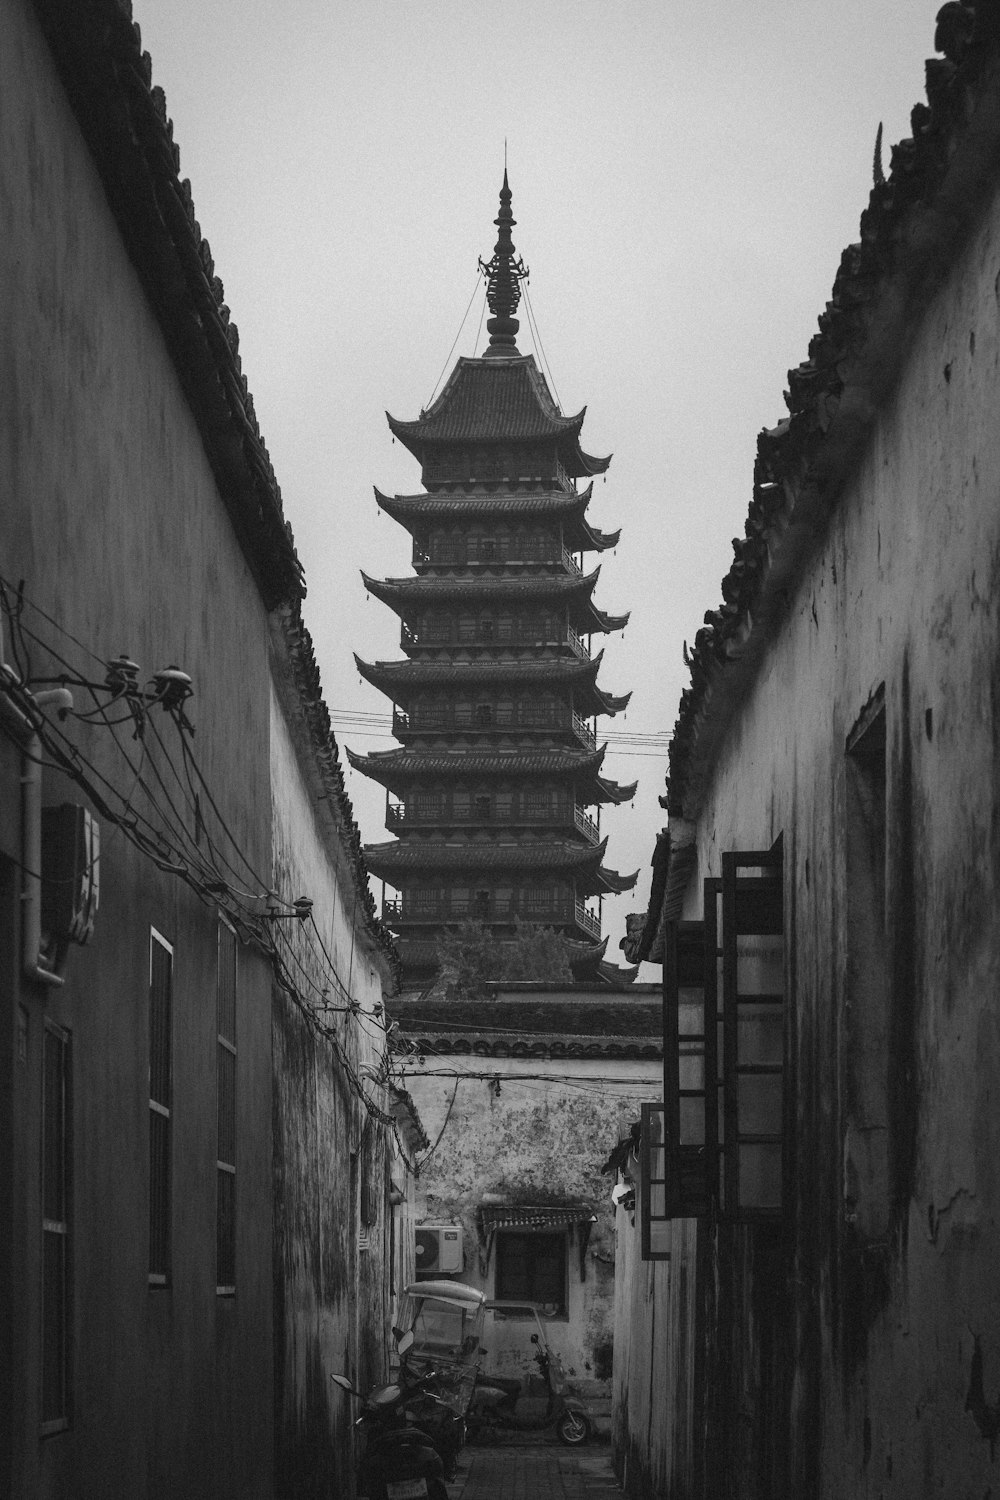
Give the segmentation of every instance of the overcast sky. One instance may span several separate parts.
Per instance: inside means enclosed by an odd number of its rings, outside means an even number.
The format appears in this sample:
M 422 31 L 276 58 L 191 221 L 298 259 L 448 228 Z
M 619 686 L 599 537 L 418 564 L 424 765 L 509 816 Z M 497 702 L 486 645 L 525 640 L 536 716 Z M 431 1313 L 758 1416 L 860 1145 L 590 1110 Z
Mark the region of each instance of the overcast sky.
M 410 537 L 377 511 L 371 489 L 417 492 L 419 466 L 389 435 L 383 411 L 407 420 L 429 402 L 476 284 L 476 257 L 491 255 L 506 137 L 517 249 L 530 267 L 529 295 L 563 412 L 588 407 L 582 446 L 593 454 L 615 453 L 606 483 L 598 480 L 589 516 L 602 529 L 624 528 L 617 552 L 605 555 L 596 601 L 609 612 L 633 611 L 625 633 L 608 639 L 602 685 L 635 692 L 626 718 L 605 723 L 642 734 L 671 730 L 687 677 L 680 654 L 719 595 L 749 505 L 756 432 L 782 418 L 786 371 L 801 361 L 870 191 L 876 126 L 884 121 L 886 169 L 891 143 L 908 135 L 941 0 L 632 0 L 324 0 L 134 0 L 135 15 L 168 107 L 198 215 L 239 330 L 242 359 L 307 577 L 306 613 L 341 748 L 390 748 L 388 702 L 358 678 L 351 651 L 370 659 L 399 658 L 399 619 L 366 595 L 358 573 L 408 574 Z M 609 752 L 604 767 L 616 780 L 641 782 L 634 804 L 606 816 L 611 868 L 642 871 L 636 892 L 604 903 L 614 958 L 627 911 L 645 906 L 666 758 Z M 349 789 L 365 841 L 385 841 L 383 790 L 348 770 Z M 358 710 L 383 716 L 378 739 L 343 721 Z M 474 353 L 481 294 L 454 355 Z M 534 353 L 522 307 L 521 351 Z

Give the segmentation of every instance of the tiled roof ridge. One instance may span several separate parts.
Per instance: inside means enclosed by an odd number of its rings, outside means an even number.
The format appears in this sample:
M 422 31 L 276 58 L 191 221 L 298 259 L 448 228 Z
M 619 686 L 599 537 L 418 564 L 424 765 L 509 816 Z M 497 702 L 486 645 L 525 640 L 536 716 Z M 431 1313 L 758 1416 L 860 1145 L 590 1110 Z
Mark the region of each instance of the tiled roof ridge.
M 956 165 L 958 147 L 989 86 L 1000 88 L 1000 0 L 977 0 L 973 27 L 953 41 L 939 32 L 934 41 L 950 55 L 926 61 L 927 104 L 917 103 L 911 114 L 913 136 L 893 146 L 889 179 L 875 182 L 860 223 L 861 239 L 844 250 L 831 295 L 809 346 L 808 358 L 789 374 L 788 417 L 759 435 L 752 497 L 743 538 L 733 539 L 734 560 L 722 583 L 722 604 L 707 613 L 690 650 L 683 648 L 692 683 L 683 691 L 670 751 L 665 804 L 671 816 L 693 818 L 725 717 L 727 703 L 712 705 L 724 671 L 741 661 L 752 674 L 773 614 L 780 612 L 782 597 L 813 545 L 814 532 L 823 524 L 897 374 L 906 331 L 971 222 L 976 206 L 975 189 L 994 168 L 1000 136 L 996 109 L 982 121 L 966 159 Z
M 392 1051 L 397 1054 L 509 1057 L 589 1058 L 593 1057 L 656 1060 L 662 1057 L 662 1036 L 652 1032 L 649 1036 L 622 1034 L 580 1034 L 571 1038 L 567 1033 L 535 1033 L 530 1042 L 513 1028 L 508 1036 L 487 1039 L 470 1026 L 447 1032 L 439 1032 L 424 1028 L 415 1028 L 393 1038 Z
M 388 960 L 398 984 L 401 973 L 400 959 L 389 930 L 379 917 L 369 883 L 369 873 L 364 857 L 361 836 L 347 790 L 338 747 L 328 708 L 323 697 L 319 669 L 311 636 L 302 618 L 300 602 L 280 611 L 280 623 L 293 671 L 294 685 L 308 728 L 318 771 L 337 815 L 336 822 L 342 845 L 350 863 L 366 925 L 374 940 Z
M 386 412 L 390 427 L 394 432 L 418 436 L 436 421 L 443 417 L 461 386 L 468 380 L 484 374 L 492 383 L 504 379 L 526 382 L 538 404 L 540 414 L 551 426 L 552 433 L 579 433 L 585 417 L 586 406 L 573 416 L 564 416 L 556 405 L 544 380 L 539 384 L 534 356 L 528 354 L 504 359 L 460 356 L 440 395 L 414 419 L 399 419 Z
M 585 511 L 592 497 L 593 485 L 591 481 L 583 491 L 543 489 L 505 493 L 429 494 L 431 493 L 397 494 L 390 495 L 373 486 L 377 503 L 382 508 L 394 507 L 404 511 L 426 505 L 443 510 L 451 508 L 473 508 L 479 505 L 491 508 L 498 500 L 515 502 L 527 510 L 532 504 L 544 509 L 547 501 L 550 508 Z
M 239 339 L 208 244 L 195 217 L 190 181 L 180 179 L 180 157 L 162 88 L 152 83 L 152 65 L 127 0 L 34 0 L 36 13 L 128 251 L 162 331 L 218 484 L 268 609 L 305 596 L 304 579 L 239 354 Z

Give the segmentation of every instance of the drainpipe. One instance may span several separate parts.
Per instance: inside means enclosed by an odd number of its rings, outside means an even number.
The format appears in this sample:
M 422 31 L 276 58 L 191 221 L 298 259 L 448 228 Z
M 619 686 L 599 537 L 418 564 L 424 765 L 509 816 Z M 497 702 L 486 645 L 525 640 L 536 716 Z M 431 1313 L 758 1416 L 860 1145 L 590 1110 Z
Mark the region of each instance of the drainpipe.
M 6 696 L 0 692 L 0 715 L 7 726 L 22 742 L 22 884 L 21 889 L 23 974 L 33 981 L 52 986 L 63 985 L 63 978 L 44 967 L 41 961 L 41 769 L 42 744 L 30 720 Z M 64 687 L 31 695 L 33 703 L 39 707 L 53 706 L 64 713 L 73 707 L 72 694 Z M 0 659 L 0 681 L 18 681 L 16 673 Z

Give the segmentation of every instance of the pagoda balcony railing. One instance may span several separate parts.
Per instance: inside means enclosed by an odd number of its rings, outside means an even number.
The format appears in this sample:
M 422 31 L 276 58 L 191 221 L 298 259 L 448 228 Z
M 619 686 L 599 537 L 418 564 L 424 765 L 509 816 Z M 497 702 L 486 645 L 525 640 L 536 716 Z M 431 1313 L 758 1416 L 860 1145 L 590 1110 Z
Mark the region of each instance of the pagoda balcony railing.
M 541 484 L 567 489 L 571 489 L 571 482 L 563 465 L 557 458 L 547 456 L 543 461 L 537 458 L 530 462 L 531 472 L 520 473 L 511 467 L 511 458 L 505 455 L 476 456 L 465 453 L 452 457 L 429 460 L 423 464 L 422 477 L 425 487 L 443 485 L 530 486 Z
M 535 536 L 516 533 L 494 537 L 459 537 L 427 540 L 423 537 L 414 538 L 411 561 L 415 568 L 430 566 L 441 567 L 489 566 L 500 564 L 516 564 L 539 565 L 563 563 L 571 571 L 577 573 L 581 571 L 570 553 L 553 536 Z
M 587 749 L 596 749 L 596 735 L 581 716 L 565 707 L 549 704 L 507 703 L 503 704 L 449 705 L 418 707 L 408 713 L 397 708 L 393 712 L 392 731 L 399 739 L 412 734 L 463 733 L 486 734 L 509 732 L 513 730 L 551 732 L 570 730 Z
M 584 641 L 571 626 L 566 625 L 566 642 L 577 656 L 582 659 L 587 660 L 591 660 L 591 653 Z
M 601 933 L 601 926 L 600 919 L 588 911 L 582 901 L 576 901 L 574 911 L 575 923 L 595 939 L 600 939 Z
M 599 842 L 600 834 L 597 823 L 579 807 L 574 807 L 574 820 L 576 828 L 593 842 Z
M 572 716 L 572 726 L 575 734 L 585 747 L 591 750 L 596 749 L 597 740 L 595 732 L 580 715 L 574 712 Z
M 592 843 L 599 843 L 600 833 L 597 823 L 581 808 L 565 800 L 542 807 L 528 798 L 513 797 L 499 804 L 490 796 L 473 797 L 469 801 L 460 803 L 444 797 L 437 800 L 426 799 L 419 804 L 386 799 L 386 829 L 409 828 L 447 828 L 453 826 L 536 826 L 547 827 L 572 825 Z
M 403 621 L 401 627 L 400 644 L 404 651 L 414 648 L 430 648 L 449 649 L 456 647 L 493 648 L 520 647 L 558 649 L 566 645 L 578 659 L 588 661 L 592 658 L 588 646 L 572 627 L 559 621 L 550 619 L 543 622 L 524 622 L 508 619 L 477 621 L 471 629 L 460 625 L 457 620 L 450 620 L 446 626 L 422 626 Z
M 441 625 L 414 625 L 403 621 L 401 632 L 401 645 L 404 650 L 412 646 L 449 648 L 457 646 L 491 647 L 500 646 L 557 647 L 561 644 L 567 627 L 560 621 L 549 618 L 539 621 L 524 621 L 508 618 L 495 620 L 477 620 L 466 623 L 451 618 Z
M 561 552 L 561 559 L 568 572 L 576 576 L 582 576 L 583 571 L 578 561 L 564 545 Z
M 383 904 L 382 919 L 390 925 L 427 923 L 431 925 L 468 920 L 481 921 L 513 921 L 514 917 L 544 925 L 574 925 L 591 937 L 599 939 L 601 932 L 600 919 L 586 909 L 583 901 L 555 900 L 532 900 L 522 896 L 499 900 L 492 895 L 489 900 L 478 899 L 474 893 L 468 899 L 448 895 L 435 900 L 421 900 L 410 897 L 386 898 Z

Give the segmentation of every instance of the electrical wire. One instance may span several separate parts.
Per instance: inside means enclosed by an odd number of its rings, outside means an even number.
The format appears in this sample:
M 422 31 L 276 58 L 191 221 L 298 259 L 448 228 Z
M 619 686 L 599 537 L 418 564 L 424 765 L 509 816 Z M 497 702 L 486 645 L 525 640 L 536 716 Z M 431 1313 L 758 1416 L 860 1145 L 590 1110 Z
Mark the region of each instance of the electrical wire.
M 55 722 L 40 710 L 24 683 L 7 685 L 9 693 L 28 718 L 50 756 L 52 765 L 83 786 L 99 814 L 162 870 L 183 879 L 203 902 L 226 914 L 244 941 L 251 942 L 269 957 L 278 986 L 292 998 L 314 1026 L 332 1045 L 351 1087 L 368 1112 L 387 1125 L 393 1121 L 369 1099 L 334 1029 L 320 1022 L 289 973 L 267 922 L 256 912 L 245 909 L 212 864 L 198 850 L 189 858 L 182 845 L 193 841 L 158 769 L 154 767 L 158 783 L 180 828 L 182 843 L 177 843 L 177 830 L 142 776 L 142 758 L 137 768 L 112 728 L 118 721 L 101 714 L 133 774 L 133 785 L 125 797 Z M 16 611 L 3 593 L 0 603 L 12 622 L 12 649 L 20 666 L 24 648 L 20 636 L 28 631 L 20 618 L 24 600 L 22 585 Z M 130 805 L 139 784 L 165 828 L 159 829 Z M 88 688 L 100 706 L 92 685 L 80 680 L 73 667 L 49 643 L 38 638 L 39 644 L 68 671 L 67 681 Z M 368 1014 L 352 1005 L 341 1008 L 363 1019 L 362 1029 L 373 1040 Z M 211 791 L 192 757 L 196 773 L 221 823 L 225 825 Z M 51 623 L 96 661 L 102 660 L 68 632 Z M 182 786 L 177 770 L 158 731 L 156 736 L 178 782 Z M 227 834 L 249 870 L 254 872 L 227 828 Z M 108 800 L 109 796 L 121 803 L 120 811 Z M 247 893 L 254 900 L 260 899 L 256 893 Z M 378 1026 L 383 1038 L 386 1028 Z

